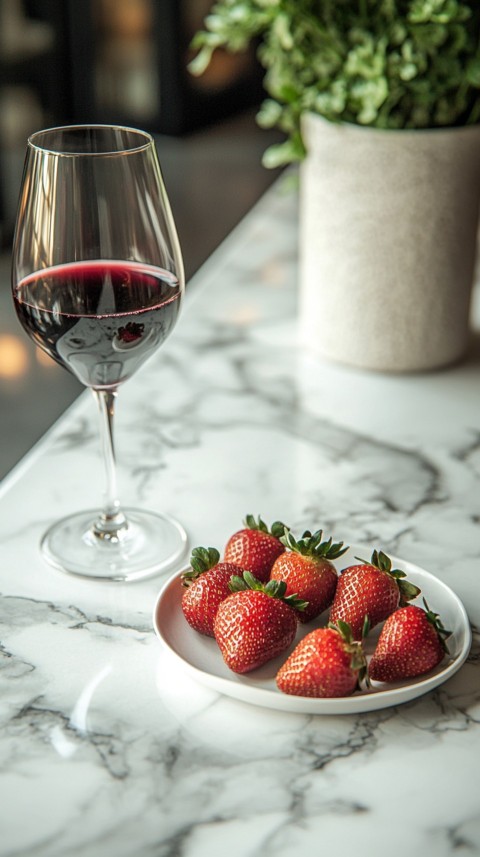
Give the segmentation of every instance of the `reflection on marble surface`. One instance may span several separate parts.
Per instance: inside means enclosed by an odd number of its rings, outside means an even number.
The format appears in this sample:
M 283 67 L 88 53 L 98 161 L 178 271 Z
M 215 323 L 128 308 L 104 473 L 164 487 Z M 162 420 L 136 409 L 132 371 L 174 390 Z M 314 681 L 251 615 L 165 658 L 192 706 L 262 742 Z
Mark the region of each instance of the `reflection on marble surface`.
M 117 444 L 121 495 L 130 503 L 170 513 L 184 523 L 192 544 L 222 545 L 249 511 L 270 521 L 280 517 L 297 530 L 320 525 L 343 541 L 373 544 L 420 565 L 446 582 L 463 600 L 474 628 L 474 645 L 465 667 L 436 692 L 397 708 L 359 715 L 314 717 L 262 709 L 219 696 L 178 672 L 154 636 L 150 617 L 163 576 L 128 586 L 72 579 L 44 565 L 38 553 L 38 539 L 53 519 L 100 501 L 103 485 L 94 402 L 86 393 L 4 484 L 1 497 L 0 800 L 1 857 L 215 857 L 228 851 L 229 857 L 291 856 L 307 849 L 361 857 L 386 849 L 390 856 L 480 854 L 479 754 L 480 750 L 480 586 L 480 352 L 475 339 L 468 362 L 440 373 L 393 377 L 364 373 L 317 361 L 302 350 L 295 331 L 296 243 L 296 194 L 282 178 L 191 282 L 183 317 L 166 345 L 119 394 Z

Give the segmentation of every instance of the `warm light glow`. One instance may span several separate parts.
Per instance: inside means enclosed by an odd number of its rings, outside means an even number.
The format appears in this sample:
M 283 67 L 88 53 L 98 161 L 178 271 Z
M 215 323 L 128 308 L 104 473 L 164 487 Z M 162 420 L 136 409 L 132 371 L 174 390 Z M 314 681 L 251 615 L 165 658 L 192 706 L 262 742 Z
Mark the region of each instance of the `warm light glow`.
M 18 336 L 3 333 L 0 337 L 0 378 L 17 378 L 23 375 L 27 372 L 29 362 L 29 358 L 27 348 Z
M 243 306 L 240 306 L 231 311 L 230 320 L 235 324 L 239 326 L 247 326 L 259 320 L 260 315 L 259 314 L 258 308 L 253 305 L 244 304 Z
M 262 279 L 264 283 L 270 286 L 281 286 L 285 285 L 286 276 L 285 273 L 285 266 L 275 260 L 272 260 L 263 265 L 262 272 Z
M 41 349 L 37 348 L 35 352 L 36 360 L 42 367 L 51 368 L 55 365 L 55 361 L 45 352 Z

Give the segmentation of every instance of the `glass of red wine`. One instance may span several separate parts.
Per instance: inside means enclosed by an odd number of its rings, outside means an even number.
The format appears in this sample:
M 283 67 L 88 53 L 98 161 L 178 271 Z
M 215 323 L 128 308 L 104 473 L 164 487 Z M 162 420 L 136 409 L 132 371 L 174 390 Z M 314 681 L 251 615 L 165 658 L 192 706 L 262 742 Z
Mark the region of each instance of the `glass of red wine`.
M 106 476 L 104 509 L 76 513 L 53 525 L 42 539 L 42 553 L 51 564 L 66 572 L 91 578 L 133 581 L 172 567 L 186 553 L 187 539 L 183 527 L 169 516 L 139 509 L 122 509 L 118 500 L 113 435 L 114 407 L 118 388 L 160 347 L 176 323 L 185 288 L 181 252 L 153 138 L 143 131 L 114 125 L 65 126 L 39 131 L 29 138 L 20 196 L 13 250 L 12 277 L 13 296 L 17 315 L 26 332 L 43 350 L 92 390 L 99 406 Z

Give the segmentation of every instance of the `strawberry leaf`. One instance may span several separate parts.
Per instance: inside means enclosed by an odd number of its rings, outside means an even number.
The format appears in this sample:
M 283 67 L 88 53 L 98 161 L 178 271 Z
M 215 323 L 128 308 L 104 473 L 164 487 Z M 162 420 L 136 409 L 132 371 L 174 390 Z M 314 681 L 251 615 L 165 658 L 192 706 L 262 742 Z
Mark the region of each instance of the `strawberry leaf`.
M 357 688 L 360 688 L 362 681 L 366 680 L 367 685 L 369 684 L 368 677 L 366 657 L 361 643 L 354 640 L 351 628 L 349 624 L 343 620 L 339 620 L 335 623 L 329 622 L 327 626 L 339 634 L 343 642 L 345 651 L 350 655 L 350 668 L 357 672 Z
M 425 607 L 426 617 L 429 622 L 434 628 L 437 633 L 441 645 L 445 652 L 449 653 L 448 647 L 445 641 L 452 635 L 452 631 L 445 629 L 439 615 L 430 609 L 424 597 L 423 599 L 423 603 Z
M 289 527 L 288 527 L 280 521 L 275 521 L 271 526 L 270 530 L 272 535 L 279 540 L 285 532 L 289 530 Z
M 339 632 L 344 642 L 349 644 L 353 642 L 353 637 L 350 625 L 346 622 L 342 620 L 339 620 L 335 623 L 329 623 L 328 627 Z
M 361 637 L 363 641 L 364 638 L 365 640 L 368 635 L 370 631 L 370 620 L 368 615 L 365 615 L 362 630 Z
M 203 573 L 215 567 L 218 563 L 220 559 L 220 552 L 215 548 L 211 547 L 207 548 L 203 547 L 197 547 L 193 549 L 190 560 L 190 569 L 182 574 L 182 585 L 187 587 Z
M 238 592 L 247 590 L 251 588 L 247 583 L 241 576 L 237 575 L 232 575 L 228 583 L 228 586 L 231 592 Z
M 267 594 L 273 597 L 282 598 L 285 596 L 287 585 L 285 581 L 269 580 L 266 584 L 264 590 Z
M 291 607 L 295 609 L 303 612 L 308 606 L 309 602 L 305 600 L 299 599 L 297 595 L 293 594 L 285 597 L 282 600 Z
M 285 581 L 280 581 L 272 579 L 265 584 L 260 581 L 249 571 L 244 571 L 242 577 L 233 574 L 228 584 L 229 588 L 232 592 L 237 592 L 249 590 L 263 592 L 269 596 L 282 601 L 297 610 L 305 610 L 309 603 L 300 599 L 297 594 L 293 594 L 286 596 L 287 585 Z
M 289 529 L 283 522 L 277 521 L 274 522 L 269 529 L 259 515 L 258 519 L 255 519 L 254 515 L 248 514 L 245 517 L 244 524 L 247 529 L 256 530 L 273 536 L 279 539 Z
M 367 561 L 357 556 L 354 558 L 364 565 L 369 565 L 389 575 L 394 578 L 400 591 L 400 603 L 403 607 L 410 601 L 416 598 L 421 592 L 420 588 L 410 582 L 406 578 L 406 574 L 403 570 L 397 569 L 393 569 L 391 560 L 384 552 L 380 551 L 374 550 L 370 561 Z
M 267 533 L 268 532 L 268 528 L 259 515 L 258 522 L 253 515 L 247 514 L 244 522 L 245 526 L 249 529 L 256 530 Z
M 263 591 L 265 588 L 261 581 L 258 580 L 250 571 L 246 570 L 243 574 L 243 579 L 248 588 L 257 591 Z
M 372 555 L 372 563 L 382 570 L 382 571 L 391 572 L 392 566 L 391 560 L 384 552 L 380 551 L 377 553 L 375 550 Z
M 289 530 L 285 529 L 284 535 L 279 540 L 290 550 L 305 556 L 310 556 L 314 558 L 336 559 L 342 555 L 348 550 L 348 546 L 344 546 L 344 542 L 334 543 L 331 537 L 327 540 L 323 541 L 323 533 L 321 529 L 312 534 L 308 529 L 304 532 L 302 538 L 297 540 Z
M 406 604 L 410 601 L 415 599 L 421 593 L 421 589 L 419 587 L 405 579 L 401 579 L 397 581 L 399 586 L 400 594 L 400 602 L 403 607 Z

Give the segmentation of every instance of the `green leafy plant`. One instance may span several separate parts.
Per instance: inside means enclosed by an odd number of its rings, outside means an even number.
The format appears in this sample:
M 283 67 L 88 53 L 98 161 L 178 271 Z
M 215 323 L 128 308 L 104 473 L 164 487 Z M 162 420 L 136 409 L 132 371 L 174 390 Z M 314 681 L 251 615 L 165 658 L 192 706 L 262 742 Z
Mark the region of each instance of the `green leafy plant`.
M 280 127 L 287 134 L 285 142 L 269 148 L 264 157 L 265 166 L 276 166 L 302 159 L 306 153 L 300 127 L 302 113 L 309 111 L 329 119 L 386 129 L 423 128 L 472 124 L 480 121 L 480 0 L 217 0 L 193 41 L 196 56 L 191 65 L 193 74 L 201 74 L 209 63 L 213 52 L 220 46 L 232 52 L 245 51 L 252 43 L 256 46 L 260 62 L 265 70 L 264 87 L 269 97 L 263 104 L 257 117 L 260 127 Z

